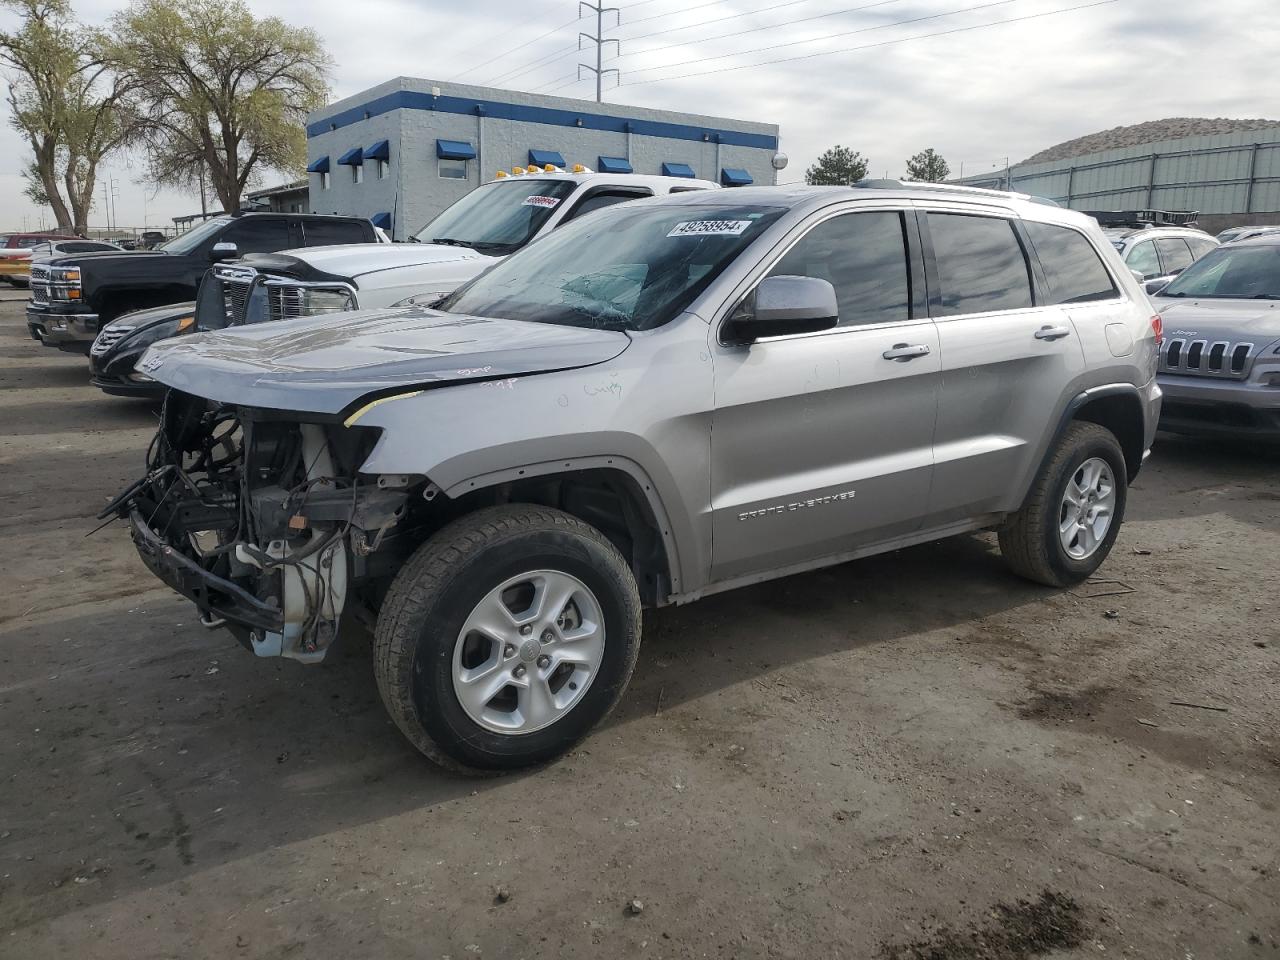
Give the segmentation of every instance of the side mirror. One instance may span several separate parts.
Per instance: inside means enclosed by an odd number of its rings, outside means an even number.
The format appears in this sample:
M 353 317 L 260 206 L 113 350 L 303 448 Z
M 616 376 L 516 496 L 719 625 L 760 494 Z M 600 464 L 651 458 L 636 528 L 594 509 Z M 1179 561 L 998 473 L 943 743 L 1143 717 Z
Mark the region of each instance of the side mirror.
M 1161 277 L 1145 282 L 1144 285 L 1145 292 L 1149 295 L 1154 295 L 1166 287 L 1171 281 L 1171 277 Z
M 209 255 L 210 260 L 214 262 L 219 262 L 224 260 L 235 259 L 238 255 L 238 248 L 236 243 L 227 241 L 219 241 L 211 247 Z
M 821 331 L 836 327 L 838 320 L 838 308 L 835 291 L 831 283 L 821 278 L 782 275 L 764 278 L 729 320 L 733 338 L 741 342 L 752 342 L 761 338 Z
M 1134 279 L 1140 284 L 1145 284 L 1147 279 L 1145 275 L 1140 271 L 1132 268 L 1130 271 Z

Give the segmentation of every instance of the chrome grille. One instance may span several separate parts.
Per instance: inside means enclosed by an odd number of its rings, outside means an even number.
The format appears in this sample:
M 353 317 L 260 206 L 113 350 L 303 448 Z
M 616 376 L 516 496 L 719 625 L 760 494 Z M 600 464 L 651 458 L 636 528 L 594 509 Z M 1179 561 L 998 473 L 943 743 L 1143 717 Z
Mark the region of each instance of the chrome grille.
M 1241 380 L 1247 377 L 1256 354 L 1255 343 L 1176 337 L 1165 340 L 1160 357 L 1160 371 L 1168 373 Z
M 95 356 L 101 356 L 105 354 L 113 347 L 127 334 L 132 332 L 133 328 L 115 328 L 108 326 L 101 331 L 95 340 L 91 348 L 91 353 Z
M 289 286 L 272 282 L 267 288 L 267 294 L 269 317 L 271 321 L 304 316 L 302 288 L 295 286 Z
M 48 303 L 50 299 L 49 290 L 49 271 L 47 267 L 32 263 L 30 270 L 30 288 L 32 301 L 38 303 Z
M 244 322 L 247 302 L 252 283 L 236 280 L 222 279 L 224 309 L 228 325 L 235 325 Z

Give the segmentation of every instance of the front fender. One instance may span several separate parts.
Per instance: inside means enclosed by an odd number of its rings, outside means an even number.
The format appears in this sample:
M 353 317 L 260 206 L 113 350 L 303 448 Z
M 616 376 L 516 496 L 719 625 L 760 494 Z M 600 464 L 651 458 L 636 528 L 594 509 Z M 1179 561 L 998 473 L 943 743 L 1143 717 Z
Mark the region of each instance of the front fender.
M 710 568 L 710 431 L 712 404 L 712 375 L 706 325 L 692 315 L 686 323 L 674 321 L 662 330 L 636 336 L 633 345 L 611 361 L 586 368 L 466 383 L 379 399 L 347 422 L 382 428 L 379 439 L 360 471 L 367 474 L 414 474 L 426 476 L 451 498 L 489 485 L 548 473 L 601 467 L 628 473 L 644 493 L 663 531 L 675 593 L 685 593 L 702 588 Z

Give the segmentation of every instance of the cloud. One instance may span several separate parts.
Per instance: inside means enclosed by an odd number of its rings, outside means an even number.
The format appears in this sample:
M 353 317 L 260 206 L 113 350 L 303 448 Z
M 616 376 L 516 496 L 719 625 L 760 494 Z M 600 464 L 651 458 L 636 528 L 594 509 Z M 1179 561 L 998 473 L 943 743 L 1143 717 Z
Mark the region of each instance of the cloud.
M 958 170 L 992 169 L 1064 140 L 1113 126 L 1170 116 L 1280 117 L 1278 97 L 1267 83 L 1280 34 L 1273 0 L 1219 0 L 1209 7 L 1165 0 L 1124 0 L 1073 12 L 930 37 L 925 35 L 1052 11 L 1087 0 L 1019 0 L 965 13 L 983 0 L 905 0 L 842 13 L 872 0 L 805 0 L 778 7 L 784 0 L 621 0 L 622 26 L 604 32 L 622 38 L 622 86 L 605 92 L 611 102 L 778 123 L 791 164 L 781 179 L 798 180 L 817 154 L 838 141 L 868 156 L 874 176 L 901 174 L 906 157 L 932 145 Z M 399 75 L 482 84 L 509 73 L 502 87 L 545 92 L 567 83 L 557 96 L 590 96 L 593 81 L 574 82 L 578 29 L 593 33 L 594 22 L 570 23 L 572 4 L 478 0 L 448 5 L 439 0 L 315 0 L 305 6 L 283 0 L 254 0 L 253 10 L 317 29 L 333 55 L 335 100 Z M 10 225 L 35 212 L 13 185 L 27 152 L 15 132 L 0 131 L 0 216 Z M 117 222 L 141 226 L 143 193 L 136 158 L 132 169 L 117 161 L 107 172 L 118 179 Z M 146 202 L 151 223 L 200 208 L 198 198 L 164 190 Z M 123 4 L 97 0 L 77 5 L 84 19 L 100 23 Z M 768 66 L 722 69 L 813 53 L 828 55 Z M 635 81 L 718 69 L 707 76 L 640 84 Z M 753 54 L 742 52 L 802 40 L 809 42 Z M 711 38 L 756 27 L 765 29 L 728 38 Z M 896 26 L 901 20 L 935 18 Z

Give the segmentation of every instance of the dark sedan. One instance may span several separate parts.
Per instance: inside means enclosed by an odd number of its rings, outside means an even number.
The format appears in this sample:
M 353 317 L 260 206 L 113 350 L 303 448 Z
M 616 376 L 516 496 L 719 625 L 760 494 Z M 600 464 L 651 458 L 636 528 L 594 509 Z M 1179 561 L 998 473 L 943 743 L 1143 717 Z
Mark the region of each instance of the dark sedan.
M 194 301 L 147 309 L 126 314 L 108 323 L 96 337 L 90 350 L 91 383 L 110 395 L 134 397 L 161 397 L 166 388 L 135 368 L 136 363 L 147 348 L 158 341 L 194 331 Z

